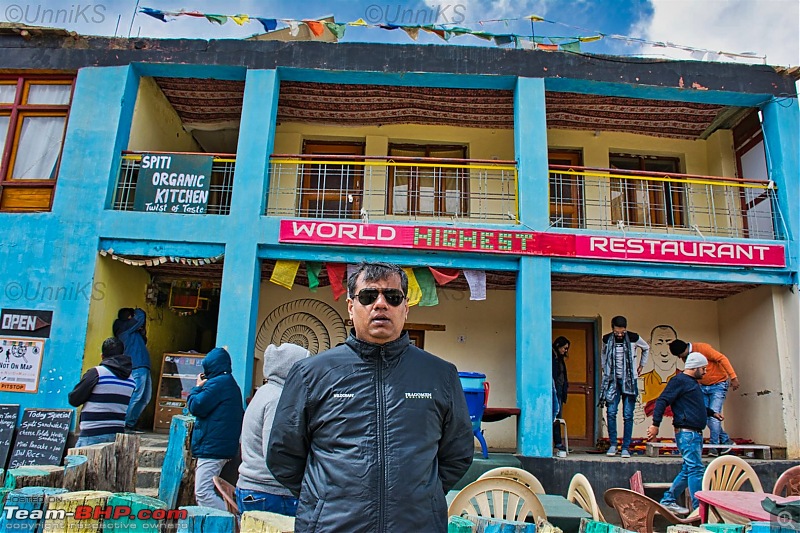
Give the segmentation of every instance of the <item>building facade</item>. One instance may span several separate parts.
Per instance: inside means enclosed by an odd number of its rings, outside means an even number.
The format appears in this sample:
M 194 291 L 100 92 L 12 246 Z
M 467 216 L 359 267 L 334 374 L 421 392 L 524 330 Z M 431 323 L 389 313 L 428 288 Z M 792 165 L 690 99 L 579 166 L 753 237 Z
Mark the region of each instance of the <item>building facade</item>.
M 726 403 L 728 433 L 786 449 L 790 458 L 800 456 L 798 260 L 799 117 L 794 72 L 763 66 L 667 61 L 470 47 L 87 38 L 52 33 L 25 38 L 15 34 L 0 36 L 0 127 L 6 128 L 0 183 L 0 220 L 6 230 L 0 244 L 5 273 L 0 305 L 8 317 L 39 313 L 50 325 L 48 337 L 33 322 L 4 320 L 0 371 L 0 402 L 32 407 L 67 407 L 66 397 L 84 369 L 98 363 L 100 347 L 120 307 L 142 307 L 147 312 L 154 385 L 158 390 L 164 354 L 226 345 L 234 360 L 234 375 L 247 395 L 260 383 L 260 355 L 269 342 L 295 342 L 317 352 L 343 341 L 348 331 L 345 296 L 336 296 L 347 267 L 363 260 L 389 260 L 409 269 L 420 286 L 421 300 L 409 314 L 414 341 L 466 371 L 483 372 L 490 383 L 489 406 L 520 407 L 520 417 L 484 425 L 488 445 L 534 457 L 552 454 L 550 343 L 559 334 L 572 340 L 568 364 L 571 386 L 566 412 L 572 442 L 590 445 L 605 435 L 603 411 L 597 408 L 601 338 L 618 314 L 653 347 L 639 386 L 635 436 L 643 436 L 653 399 L 678 368 L 665 346 L 672 338 L 711 343 L 729 357 L 743 385 Z M 168 405 L 171 392 L 155 390 L 149 418 Z

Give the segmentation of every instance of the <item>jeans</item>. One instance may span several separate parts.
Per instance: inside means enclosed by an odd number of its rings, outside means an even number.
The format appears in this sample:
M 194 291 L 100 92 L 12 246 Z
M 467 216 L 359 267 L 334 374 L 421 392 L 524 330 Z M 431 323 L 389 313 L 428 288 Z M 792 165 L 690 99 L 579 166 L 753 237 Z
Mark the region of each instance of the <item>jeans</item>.
M 283 496 L 247 489 L 243 489 L 236 487 L 236 497 L 237 503 L 240 513 L 248 511 L 264 511 L 276 513 L 288 516 L 295 516 L 298 503 L 297 499 L 291 496 Z
M 705 406 L 717 413 L 721 412 L 723 404 L 725 400 L 729 386 L 728 380 L 711 385 L 701 385 L 701 389 L 703 393 Z M 708 417 L 707 422 L 710 432 L 710 437 L 709 442 L 712 444 L 724 444 L 730 441 L 728 434 L 722 429 L 721 421 L 713 417 Z
M 134 428 L 141 414 L 150 401 L 152 396 L 152 382 L 149 368 L 141 367 L 132 370 L 131 377 L 135 382 L 135 388 L 130 400 L 125 420 L 125 426 L 130 429 Z
M 676 444 L 683 458 L 683 462 L 681 470 L 675 478 L 669 490 L 665 492 L 660 503 L 664 504 L 677 503 L 677 498 L 682 495 L 688 486 L 693 507 L 699 509 L 699 503 L 694 494 L 701 489 L 704 467 L 701 460 L 703 439 L 702 433 L 681 431 L 676 433 Z
M 75 447 L 80 447 L 92 445 L 97 444 L 115 442 L 116 438 L 116 433 L 107 434 L 94 436 L 79 436 L 76 442 Z
M 197 505 L 227 511 L 227 507 L 224 500 L 216 491 L 213 481 L 213 477 L 218 476 L 229 459 L 219 459 L 197 458 L 195 473 L 195 493 Z
M 636 403 L 636 395 L 622 394 L 622 380 L 616 380 L 616 386 L 614 395 L 611 401 L 607 401 L 607 423 L 610 446 L 617 446 L 617 417 L 620 399 L 622 400 L 623 406 L 623 418 L 624 422 L 623 431 L 622 450 L 629 450 L 632 436 L 634 411 Z

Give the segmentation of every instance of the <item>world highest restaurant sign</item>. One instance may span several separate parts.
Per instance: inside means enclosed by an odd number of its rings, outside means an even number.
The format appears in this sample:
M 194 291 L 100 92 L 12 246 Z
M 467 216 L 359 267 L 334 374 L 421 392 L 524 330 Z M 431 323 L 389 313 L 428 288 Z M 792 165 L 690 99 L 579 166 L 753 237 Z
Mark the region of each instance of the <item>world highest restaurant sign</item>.
M 624 260 L 689 264 L 780 268 L 785 266 L 785 249 L 783 245 L 697 241 L 665 239 L 617 237 L 500 230 L 487 228 L 456 228 L 425 226 L 373 224 L 303 220 L 281 220 L 278 242 L 282 243 L 393 248 L 462 252 L 585 258 L 589 259 Z

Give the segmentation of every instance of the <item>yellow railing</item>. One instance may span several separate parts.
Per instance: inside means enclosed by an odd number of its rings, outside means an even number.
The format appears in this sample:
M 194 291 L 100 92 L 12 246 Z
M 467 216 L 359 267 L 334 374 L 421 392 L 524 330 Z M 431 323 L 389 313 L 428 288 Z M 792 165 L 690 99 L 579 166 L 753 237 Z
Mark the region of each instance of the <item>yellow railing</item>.
M 293 216 L 319 218 L 360 218 L 366 220 L 403 220 L 450 221 L 454 219 L 499 223 L 516 223 L 518 216 L 516 162 L 506 161 L 399 157 L 274 155 L 270 159 L 270 183 L 266 213 L 270 216 Z
M 644 172 L 551 165 L 549 173 L 551 225 L 564 228 L 613 230 L 741 238 L 776 239 L 783 238 L 783 221 L 778 208 L 775 185 L 771 182 L 743 179 L 666 173 Z

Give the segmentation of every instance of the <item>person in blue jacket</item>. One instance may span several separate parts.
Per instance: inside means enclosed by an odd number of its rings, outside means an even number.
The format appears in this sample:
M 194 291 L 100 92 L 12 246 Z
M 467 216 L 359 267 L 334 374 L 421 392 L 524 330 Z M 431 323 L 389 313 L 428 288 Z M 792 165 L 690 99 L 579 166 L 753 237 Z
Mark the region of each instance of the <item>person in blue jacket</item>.
M 135 383 L 135 388 L 128 407 L 125 419 L 125 432 L 133 432 L 141 414 L 151 400 L 152 394 L 152 385 L 150 355 L 146 345 L 146 332 L 145 328 L 146 314 L 142 309 L 121 308 L 112 328 L 114 335 L 124 344 L 124 353 L 130 358 L 132 370 L 131 377 Z
M 232 365 L 229 353 L 224 348 L 218 347 L 210 351 L 202 361 L 204 373 L 198 376 L 196 384 L 190 392 L 187 401 L 187 407 L 190 413 L 196 417 L 192 435 L 191 446 L 192 455 L 197 459 L 195 474 L 195 494 L 198 505 L 222 510 L 226 510 L 225 503 L 215 490 L 212 477 L 218 476 L 227 461 L 236 456 L 238 451 L 244 413 L 242 392 L 232 375 Z

